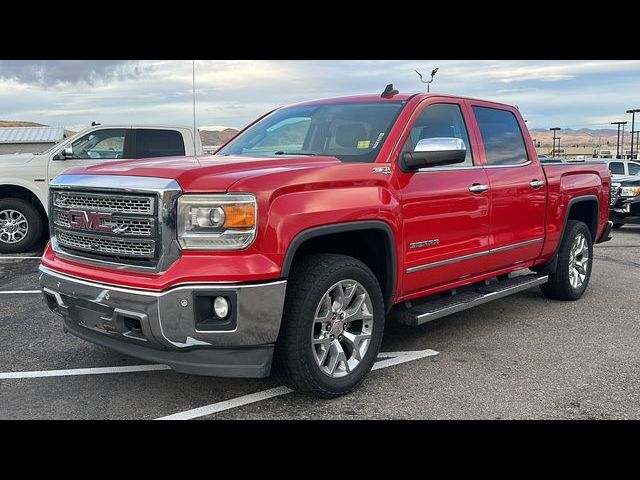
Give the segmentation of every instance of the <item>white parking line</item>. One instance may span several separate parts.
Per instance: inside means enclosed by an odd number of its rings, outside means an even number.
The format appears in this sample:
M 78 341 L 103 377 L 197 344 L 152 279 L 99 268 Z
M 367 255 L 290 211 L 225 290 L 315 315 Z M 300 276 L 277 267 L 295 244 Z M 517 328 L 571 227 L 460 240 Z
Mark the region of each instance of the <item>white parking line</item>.
M 16 291 L 0 291 L 0 294 L 39 294 L 43 292 L 40 290 L 18 290 Z
M 141 372 L 146 371 L 169 370 L 169 366 L 158 364 L 152 364 L 148 365 L 121 366 L 111 367 L 82 368 L 78 369 L 54 370 L 10 372 L 0 373 L 0 380 L 5 379 L 13 379 L 34 378 L 67 376 L 90 375 L 103 374 Z
M 209 415 L 253 403 L 287 394 L 292 392 L 292 390 L 283 386 L 270 389 L 197 408 L 185 411 L 159 418 L 156 420 L 187 420 Z M 378 358 L 386 358 L 375 363 L 372 369 L 376 370 L 427 357 L 439 354 L 439 352 L 429 349 L 419 351 L 397 352 L 383 352 L 379 353 Z
M 437 355 L 440 353 L 430 349 L 418 351 L 394 352 L 383 352 L 378 355 L 378 358 L 388 358 L 385 360 L 378 361 L 373 365 L 372 370 L 376 370 L 396 365 L 415 360 Z
M 39 260 L 43 258 L 40 256 L 36 257 L 26 256 L 2 256 L 1 258 L 0 256 L 0 261 L 10 259 L 18 259 L 22 260 L 27 259 L 37 259 Z
M 156 419 L 157 420 L 187 420 L 205 416 L 261 401 L 264 400 L 284 395 L 293 392 L 287 387 L 281 386 L 228 400 L 193 409 Z

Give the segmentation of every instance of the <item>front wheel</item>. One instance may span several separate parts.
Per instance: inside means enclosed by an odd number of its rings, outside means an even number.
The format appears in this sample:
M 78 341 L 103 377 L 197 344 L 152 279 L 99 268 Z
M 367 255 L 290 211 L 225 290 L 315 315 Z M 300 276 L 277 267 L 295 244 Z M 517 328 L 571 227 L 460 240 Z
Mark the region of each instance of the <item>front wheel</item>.
M 284 315 L 274 357 L 274 372 L 281 382 L 295 391 L 323 398 L 333 398 L 348 393 L 358 386 L 373 366 L 382 340 L 384 325 L 384 304 L 382 294 L 376 277 L 364 263 L 352 257 L 330 254 L 315 254 L 304 258 L 294 266 L 288 283 Z
M 569 220 L 566 226 L 566 232 L 560 244 L 556 272 L 549 275 L 549 282 L 540 286 L 543 293 L 550 298 L 562 300 L 577 300 L 582 296 L 588 285 L 590 278 L 593 260 L 593 244 L 589 228 L 582 222 L 574 220 Z

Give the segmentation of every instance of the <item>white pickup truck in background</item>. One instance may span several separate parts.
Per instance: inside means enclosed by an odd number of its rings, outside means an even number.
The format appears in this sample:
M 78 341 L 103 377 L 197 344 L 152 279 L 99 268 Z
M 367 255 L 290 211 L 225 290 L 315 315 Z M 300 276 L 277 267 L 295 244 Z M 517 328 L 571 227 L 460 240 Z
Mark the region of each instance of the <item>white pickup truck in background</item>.
M 166 126 L 135 126 L 99 125 L 90 127 L 55 145 L 42 153 L 28 153 L 0 155 L 0 253 L 18 253 L 27 251 L 41 238 L 47 218 L 48 206 L 48 186 L 50 181 L 70 168 L 98 164 L 110 161 L 171 156 L 182 156 L 203 155 L 200 134 L 194 136 L 193 128 Z

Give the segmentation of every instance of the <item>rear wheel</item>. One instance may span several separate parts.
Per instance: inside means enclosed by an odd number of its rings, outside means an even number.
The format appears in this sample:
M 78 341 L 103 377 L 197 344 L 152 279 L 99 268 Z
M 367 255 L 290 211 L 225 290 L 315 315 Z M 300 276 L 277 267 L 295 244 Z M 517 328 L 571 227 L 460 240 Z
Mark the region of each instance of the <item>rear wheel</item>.
M 16 198 L 6 198 L 0 200 L 0 253 L 18 253 L 26 251 L 41 237 L 43 225 L 42 218 L 34 206 L 24 200 Z
M 588 285 L 590 278 L 593 259 L 593 244 L 589 228 L 582 222 L 574 220 L 569 220 L 566 226 L 566 232 L 561 242 L 558 253 L 558 259 L 556 272 L 549 275 L 549 282 L 540 286 L 543 293 L 550 298 L 564 300 L 576 300 L 581 297 Z
M 289 279 L 283 320 L 274 358 L 274 373 L 286 386 L 303 393 L 323 398 L 333 398 L 350 392 L 360 384 L 372 367 L 380 347 L 384 326 L 384 304 L 380 287 L 375 276 L 367 266 L 355 258 L 331 254 L 316 254 L 303 258 L 293 269 Z

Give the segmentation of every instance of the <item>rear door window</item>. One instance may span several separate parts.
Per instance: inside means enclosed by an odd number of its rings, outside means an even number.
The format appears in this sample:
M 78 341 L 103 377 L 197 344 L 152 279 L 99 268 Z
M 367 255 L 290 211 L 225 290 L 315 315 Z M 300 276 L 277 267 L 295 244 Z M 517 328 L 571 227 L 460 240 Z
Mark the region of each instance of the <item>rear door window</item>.
M 136 134 L 136 158 L 147 158 L 173 156 L 185 156 L 185 149 L 182 134 L 174 130 L 148 129 L 137 129 Z
M 493 108 L 474 106 L 473 110 L 481 133 L 487 160 L 488 166 L 501 166 L 520 165 L 528 162 L 528 157 L 523 136 L 516 118 L 512 112 Z

